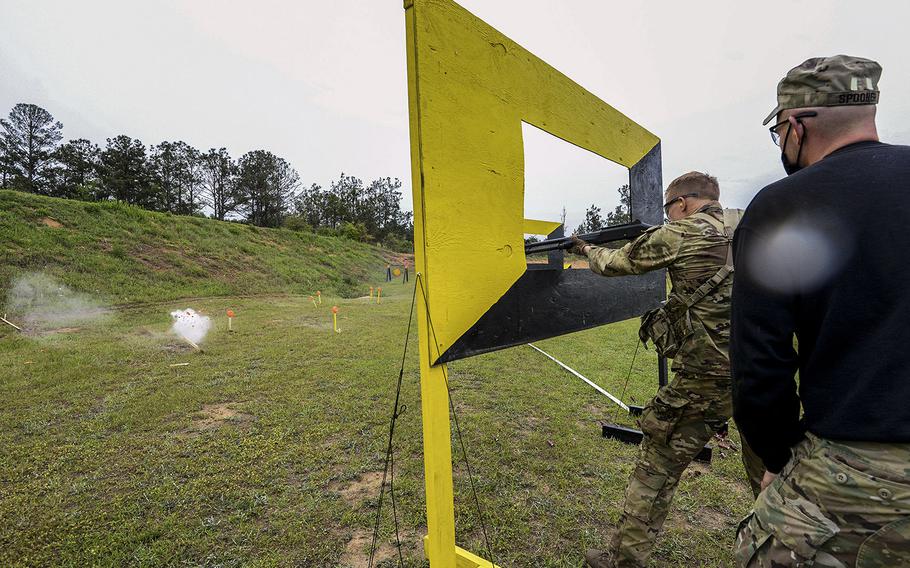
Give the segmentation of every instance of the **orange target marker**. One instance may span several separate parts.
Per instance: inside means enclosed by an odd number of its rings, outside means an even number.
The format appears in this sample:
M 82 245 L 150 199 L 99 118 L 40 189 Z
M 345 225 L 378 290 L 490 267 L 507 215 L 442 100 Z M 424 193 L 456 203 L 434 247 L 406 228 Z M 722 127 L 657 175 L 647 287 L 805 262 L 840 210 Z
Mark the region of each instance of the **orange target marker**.
M 316 293 L 318 301 L 318 304 L 321 305 L 322 303 L 321 291 L 317 291 Z
M 381 297 L 382 289 L 380 286 L 377 290 L 377 304 L 381 303 Z
M 235 312 L 231 309 L 228 309 L 226 313 L 228 318 L 228 331 L 232 333 L 232 321 L 235 316 Z
M 341 331 L 338 327 L 337 321 L 337 317 L 338 311 L 339 310 L 338 306 L 334 306 L 332 307 L 333 319 L 333 328 L 336 333 L 340 333 Z
M 370 288 L 370 299 L 373 299 L 374 295 L 374 288 L 372 285 Z

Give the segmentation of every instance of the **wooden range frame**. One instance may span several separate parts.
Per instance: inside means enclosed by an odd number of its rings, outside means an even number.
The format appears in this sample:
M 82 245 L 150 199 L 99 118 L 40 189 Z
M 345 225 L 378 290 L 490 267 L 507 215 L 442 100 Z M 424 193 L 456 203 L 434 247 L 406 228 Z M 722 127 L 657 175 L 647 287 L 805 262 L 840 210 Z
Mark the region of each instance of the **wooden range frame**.
M 548 234 L 559 227 L 559 222 L 524 219 L 524 163 L 522 121 L 629 169 L 632 217 L 648 224 L 659 224 L 663 220 L 660 139 L 451 0 L 405 0 L 410 128 L 421 395 L 428 533 L 423 544 L 432 568 L 492 567 L 493 563 L 456 546 L 449 405 L 446 361 L 631 318 L 659 304 L 666 295 L 664 271 L 641 276 L 607 279 L 582 270 L 528 270 L 524 252 L 524 233 Z

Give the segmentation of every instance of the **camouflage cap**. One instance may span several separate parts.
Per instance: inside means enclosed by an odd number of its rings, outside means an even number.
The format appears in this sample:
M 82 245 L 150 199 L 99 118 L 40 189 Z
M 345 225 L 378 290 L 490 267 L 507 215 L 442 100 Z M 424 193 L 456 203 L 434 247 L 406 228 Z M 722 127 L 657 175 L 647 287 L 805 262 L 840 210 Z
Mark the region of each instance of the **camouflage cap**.
M 844 55 L 837 55 L 830 57 L 811 58 L 790 70 L 778 84 L 777 91 L 777 106 L 764 121 L 763 125 L 768 123 L 780 112 L 787 109 L 811 107 L 878 104 L 879 98 L 878 83 L 882 69 L 877 62 L 863 58 Z

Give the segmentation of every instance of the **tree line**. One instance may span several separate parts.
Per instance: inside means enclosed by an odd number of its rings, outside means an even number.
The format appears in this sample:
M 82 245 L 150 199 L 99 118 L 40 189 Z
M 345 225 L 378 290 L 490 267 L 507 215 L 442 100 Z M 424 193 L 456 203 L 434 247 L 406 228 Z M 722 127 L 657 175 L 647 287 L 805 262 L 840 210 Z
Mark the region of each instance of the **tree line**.
M 182 141 L 166 141 L 148 147 L 140 140 L 124 135 L 107 138 L 103 147 L 83 138 L 63 141 L 63 125 L 46 110 L 36 105 L 21 103 L 14 106 L 6 119 L 0 119 L 0 187 L 56 197 L 92 201 L 115 200 L 151 210 L 183 215 L 205 215 L 222 220 L 237 220 L 260 226 L 337 232 L 358 240 L 388 242 L 400 247 L 412 236 L 411 213 L 400 210 L 401 184 L 398 179 L 380 178 L 365 185 L 360 179 L 343 174 L 326 189 L 316 184 L 303 188 L 297 171 L 284 159 L 266 150 L 252 150 L 235 160 L 225 148 L 212 148 L 204 152 Z
M 630 187 L 627 183 L 617 188 L 620 201 L 613 211 L 610 211 L 604 216 L 601 208 L 593 204 L 586 210 L 584 221 L 576 227 L 574 234 L 580 234 L 591 233 L 610 226 L 631 223 L 631 202 Z

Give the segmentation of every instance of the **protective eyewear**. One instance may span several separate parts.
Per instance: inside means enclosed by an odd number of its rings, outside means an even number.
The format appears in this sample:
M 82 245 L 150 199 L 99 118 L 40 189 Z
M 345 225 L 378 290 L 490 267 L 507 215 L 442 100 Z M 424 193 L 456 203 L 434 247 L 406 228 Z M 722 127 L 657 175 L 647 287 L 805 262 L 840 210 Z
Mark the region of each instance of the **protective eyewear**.
M 672 199 L 663 205 L 663 209 L 666 215 L 668 215 L 668 211 L 669 207 L 673 205 L 677 201 L 684 198 L 691 197 L 696 197 L 699 195 L 696 193 L 690 193 L 678 196 Z
M 781 135 L 778 131 L 779 128 L 784 125 L 789 123 L 789 116 L 788 119 L 778 123 L 768 129 L 772 140 L 775 145 L 780 146 Z M 817 111 L 803 111 L 805 112 L 797 113 L 791 117 L 798 120 L 804 118 L 817 116 Z

